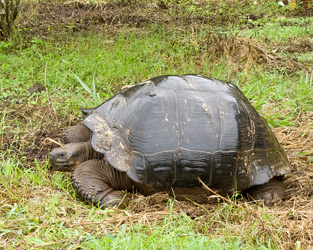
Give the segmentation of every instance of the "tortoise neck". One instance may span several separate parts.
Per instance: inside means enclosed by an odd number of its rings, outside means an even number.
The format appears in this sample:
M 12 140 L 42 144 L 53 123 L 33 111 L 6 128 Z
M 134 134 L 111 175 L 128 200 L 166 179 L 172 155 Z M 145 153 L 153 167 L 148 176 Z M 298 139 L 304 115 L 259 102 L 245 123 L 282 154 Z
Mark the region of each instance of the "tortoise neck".
M 82 149 L 84 153 L 82 154 L 82 158 L 80 162 L 81 162 L 93 159 L 99 159 L 103 158 L 103 155 L 100 153 L 96 152 L 93 148 L 91 144 L 91 141 L 87 141 L 89 142 L 83 142 Z

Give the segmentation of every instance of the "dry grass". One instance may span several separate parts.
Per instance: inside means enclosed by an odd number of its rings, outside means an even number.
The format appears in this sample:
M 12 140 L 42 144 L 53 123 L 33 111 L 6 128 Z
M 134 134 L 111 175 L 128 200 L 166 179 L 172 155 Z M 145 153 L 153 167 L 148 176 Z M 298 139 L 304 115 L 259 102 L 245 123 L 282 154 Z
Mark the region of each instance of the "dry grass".
M 65 32 L 69 33 L 90 29 L 101 29 L 105 32 L 113 33 L 127 25 L 139 27 L 142 27 L 149 23 L 163 24 L 169 21 L 169 18 L 164 16 L 158 5 L 153 3 L 138 3 L 131 5 L 125 1 L 108 3 L 94 2 L 87 3 L 80 1 L 67 1 L 65 2 L 45 2 L 45 4 L 27 3 L 21 7 L 23 8 L 22 14 L 18 20 L 19 25 L 25 29 L 25 34 L 40 34 L 43 36 L 48 36 L 53 29 L 56 34 L 59 33 Z
M 287 192 L 287 196 L 290 201 L 293 201 L 301 204 L 302 202 L 306 203 L 306 201 L 301 201 L 301 197 L 313 197 L 313 174 L 312 170 L 313 166 L 313 127 L 312 123 L 313 117 L 313 112 L 311 110 L 297 119 L 295 127 L 276 128 L 274 131 L 286 151 L 290 161 L 293 167 L 294 171 L 288 178 L 286 182 Z
M 296 51 L 305 51 L 306 47 L 313 47 L 313 43 L 307 41 L 306 46 L 301 47 L 297 44 L 290 43 L 283 48 L 279 48 L 282 46 L 277 46 L 270 50 L 270 46 L 251 38 L 247 38 L 234 36 L 218 36 L 209 33 L 207 41 L 204 42 L 205 53 L 201 56 L 206 57 L 208 54 L 211 60 L 215 61 L 224 56 L 226 60 L 232 66 L 233 70 L 238 70 L 247 73 L 254 67 L 258 65 L 262 66 L 269 70 L 278 70 L 285 68 L 288 73 L 294 73 L 300 70 L 304 70 L 308 72 L 312 72 L 313 66 L 306 66 L 302 63 L 294 59 L 289 59 L 281 56 L 276 53 L 278 50 L 283 51 L 283 50 Z

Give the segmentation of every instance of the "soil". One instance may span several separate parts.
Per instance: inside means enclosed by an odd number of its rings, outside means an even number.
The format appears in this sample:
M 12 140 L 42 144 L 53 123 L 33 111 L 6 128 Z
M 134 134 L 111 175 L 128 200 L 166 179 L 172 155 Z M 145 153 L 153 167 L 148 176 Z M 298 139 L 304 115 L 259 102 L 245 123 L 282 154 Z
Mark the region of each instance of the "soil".
M 16 153 L 19 159 L 21 159 L 25 166 L 34 166 L 34 160 L 36 159 L 42 162 L 46 160 L 49 153 L 58 143 L 62 144 L 62 133 L 63 129 L 69 126 L 73 123 L 78 122 L 76 118 L 70 115 L 67 119 L 60 116 L 56 113 L 51 105 L 46 105 L 30 104 L 22 101 L 18 103 L 11 104 L 10 101 L 3 101 L 3 107 L 10 107 L 5 116 L 5 124 L 8 124 L 4 133 L 0 136 L 1 142 L 1 150 L 8 152 L 12 151 Z M 20 124 L 27 124 L 24 130 L 16 129 L 22 125 Z

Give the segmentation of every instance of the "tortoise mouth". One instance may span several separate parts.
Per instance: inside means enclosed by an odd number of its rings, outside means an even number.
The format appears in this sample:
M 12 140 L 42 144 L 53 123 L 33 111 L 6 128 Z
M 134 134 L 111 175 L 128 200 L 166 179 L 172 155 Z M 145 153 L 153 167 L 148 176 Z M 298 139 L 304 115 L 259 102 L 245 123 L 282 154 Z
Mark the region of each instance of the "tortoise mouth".
M 50 160 L 50 171 L 55 171 L 70 172 L 74 170 L 78 164 L 78 162 L 70 161 L 59 162 L 55 162 Z
M 69 172 L 73 170 L 78 164 L 78 156 L 77 152 L 69 152 L 60 148 L 56 148 L 51 151 L 49 159 L 50 163 L 50 170 L 53 171 L 58 171 Z

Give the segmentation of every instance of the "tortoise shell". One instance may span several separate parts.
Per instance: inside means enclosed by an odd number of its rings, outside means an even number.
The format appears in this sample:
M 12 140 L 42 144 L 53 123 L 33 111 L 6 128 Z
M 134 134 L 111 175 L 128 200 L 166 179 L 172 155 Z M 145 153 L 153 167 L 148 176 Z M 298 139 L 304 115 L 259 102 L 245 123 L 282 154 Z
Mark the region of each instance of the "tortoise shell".
M 94 109 L 84 120 L 84 124 L 93 132 L 92 145 L 95 150 L 102 153 L 111 165 L 120 171 L 126 172 L 128 176 L 136 182 L 148 184 L 156 188 L 179 187 L 193 188 L 200 185 L 198 177 L 210 187 L 226 191 L 236 190 L 241 191 L 255 185 L 266 183 L 275 176 L 282 176 L 289 172 L 290 167 L 286 156 L 266 121 L 257 112 L 240 90 L 233 84 L 226 82 L 194 75 L 184 75 L 182 76 L 161 76 L 147 80 L 121 92 Z

